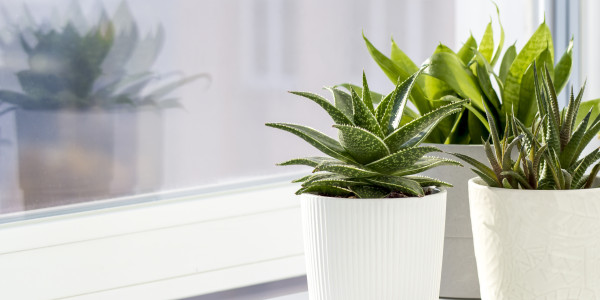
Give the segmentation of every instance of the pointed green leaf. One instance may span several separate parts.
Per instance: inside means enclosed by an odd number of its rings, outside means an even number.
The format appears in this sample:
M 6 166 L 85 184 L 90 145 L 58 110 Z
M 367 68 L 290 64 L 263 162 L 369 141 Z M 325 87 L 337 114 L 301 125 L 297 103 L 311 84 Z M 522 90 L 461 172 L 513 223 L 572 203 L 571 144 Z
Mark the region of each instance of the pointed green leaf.
M 499 43 L 491 63 L 492 66 L 495 66 L 499 58 L 503 48 L 504 44 L 505 37 L 505 33 L 501 21 L 500 14 L 498 6 L 494 2 L 496 9 L 498 20 L 499 26 L 501 31 Z
M 306 157 L 304 158 L 298 158 L 289 160 L 278 164 L 279 166 L 300 165 L 304 165 L 308 166 L 315 167 L 321 163 L 326 162 L 342 162 L 340 161 L 332 158 L 326 157 Z
M 335 87 L 342 87 L 348 90 L 348 92 L 352 89 L 358 94 L 364 96 L 363 87 L 348 83 L 344 83 L 334 86 Z M 370 91 L 369 90 L 370 97 L 373 104 L 374 105 L 380 103 L 384 96 L 383 95 L 376 92 Z
M 454 89 L 462 98 L 471 99 L 475 106 L 483 110 L 483 103 L 482 92 L 479 87 L 478 81 L 470 69 L 465 66 L 456 54 L 447 52 L 440 52 L 432 55 L 429 60 L 430 65 L 426 73 L 427 74 L 443 81 Z
M 385 174 L 391 174 L 412 166 L 421 158 L 426 154 L 432 152 L 442 152 L 438 148 L 429 146 L 425 147 L 413 147 L 404 149 L 373 162 L 366 165 L 369 169 L 372 169 Z
M 479 176 L 487 184 L 491 187 L 499 187 L 501 186 L 497 181 L 496 177 L 491 177 L 487 175 L 476 169 L 470 169 Z
M 413 180 L 417 182 L 423 187 L 429 187 L 434 186 L 439 187 L 444 186 L 449 187 L 453 187 L 453 185 L 447 182 L 437 179 L 425 176 L 407 176 L 404 178 L 407 178 Z
M 500 66 L 499 77 L 501 80 L 503 84 L 505 84 L 508 73 L 511 66 L 517 55 L 517 53 L 515 45 L 513 45 L 508 48 L 507 49 L 504 55 Z
M 511 170 L 507 170 L 509 171 L 503 171 L 501 174 L 504 176 L 508 177 L 513 178 L 519 182 L 524 189 L 533 189 L 533 188 L 523 176 L 516 172 Z
M 336 108 L 340 111 L 351 121 L 353 121 L 354 110 L 353 108 L 352 99 L 350 94 L 334 87 L 330 87 L 332 88 L 327 88 L 332 94 L 334 98 L 334 104 Z
M 571 74 L 572 62 L 573 39 L 572 37 L 567 48 L 567 49 L 559 61 L 554 68 L 554 80 L 557 94 L 559 94 L 567 84 L 570 74 Z
M 526 70 L 533 61 L 547 48 L 550 53 L 550 61 L 554 62 L 554 52 L 551 32 L 546 23 L 542 23 L 528 41 L 512 63 L 505 81 L 503 105 L 503 114 L 511 113 L 511 109 L 514 107 L 514 112 L 520 119 L 522 115 L 520 111 L 519 112 L 521 99 L 520 94 L 521 85 L 523 76 Z
M 346 151 L 339 142 L 316 130 L 311 128 L 300 125 L 284 123 L 267 123 L 266 126 L 275 128 L 290 132 L 303 139 L 316 148 L 326 154 L 334 158 L 344 161 L 353 162 L 354 160 Z
M 490 21 L 487 26 L 480 44 L 478 50 L 484 57 L 488 62 L 491 62 L 493 53 L 494 51 L 494 46 L 493 35 L 492 24 Z
M 574 170 L 572 177 L 575 186 L 578 184 L 580 180 L 587 170 L 591 165 L 596 163 L 600 158 L 600 154 L 599 149 L 595 149 L 595 150 L 591 152 L 591 153 L 584 157 Z
M 450 159 L 438 157 L 428 156 L 427 156 L 421 158 L 410 166 L 399 171 L 394 173 L 393 175 L 400 176 L 417 174 L 436 167 L 443 166 L 457 166 L 462 167 L 462 164 L 460 162 Z
M 332 186 L 312 186 L 308 187 L 299 189 L 296 193 L 298 195 L 305 193 L 317 194 L 318 195 L 333 197 L 343 197 L 345 198 L 353 194 L 350 190 L 344 188 Z
M 353 103 L 354 110 L 354 114 L 353 119 L 356 126 L 366 130 L 382 138 L 384 137 L 383 132 L 377 120 L 370 110 L 367 107 L 354 90 L 351 90 L 351 95 Z
M 363 38 L 366 44 L 368 50 L 371 56 L 384 72 L 391 81 L 395 84 L 399 81 L 403 81 L 411 75 L 394 63 L 391 59 L 386 56 L 373 46 L 373 44 L 368 40 L 363 33 Z
M 390 103 L 387 108 L 385 113 L 383 116 L 381 126 L 387 126 L 388 130 L 387 132 L 392 132 L 399 127 L 404 111 L 407 102 L 411 91 L 416 81 L 419 76 L 428 66 L 422 66 L 417 72 L 413 74 L 406 80 L 400 84 L 398 84 L 391 98 Z
M 476 49 L 478 45 L 476 41 L 472 35 L 470 35 L 470 36 L 460 49 L 457 54 L 463 64 L 466 65 L 470 62 L 474 55 L 474 49 Z
M 384 141 L 380 138 L 372 133 L 364 129 L 356 127 L 344 125 L 334 125 L 339 131 L 339 135 L 340 143 L 356 161 L 362 164 L 366 164 L 386 156 L 390 154 L 390 152 Z
M 371 99 L 371 94 L 366 77 L 364 70 L 363 72 L 362 81 L 363 85 L 362 94 L 362 99 L 365 105 L 369 110 L 374 117 L 375 114 L 375 110 L 373 104 L 372 97 Z
M 331 117 L 336 124 L 351 125 L 352 121 L 343 113 L 326 99 L 318 95 L 312 93 L 304 92 L 299 92 L 293 91 L 289 93 L 304 97 L 311 100 L 321 106 Z
M 390 57 L 393 62 L 400 67 L 405 70 L 408 74 L 412 74 L 418 71 L 419 69 L 415 63 L 400 49 L 393 39 L 391 41 L 392 44 L 391 49 L 391 55 Z
M 436 126 L 440 121 L 443 118 L 451 114 L 461 111 L 463 104 L 468 103 L 468 100 L 462 100 L 441 107 L 428 113 L 421 117 L 399 128 L 387 137 L 386 137 L 384 141 L 388 145 L 392 152 L 396 152 L 403 148 L 415 146 L 422 142 L 430 133 L 432 128 Z
M 314 172 L 324 171 L 329 172 L 335 173 L 341 175 L 354 178 L 362 178 L 376 176 L 381 174 L 368 170 L 359 166 L 343 163 L 329 162 L 325 162 L 320 164 L 315 168 Z

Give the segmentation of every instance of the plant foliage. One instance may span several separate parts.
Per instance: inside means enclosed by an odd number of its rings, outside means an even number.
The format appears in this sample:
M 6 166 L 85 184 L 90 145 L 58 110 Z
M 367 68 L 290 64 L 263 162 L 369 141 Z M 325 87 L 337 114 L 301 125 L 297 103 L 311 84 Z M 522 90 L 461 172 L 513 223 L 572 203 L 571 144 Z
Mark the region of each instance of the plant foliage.
M 431 64 L 424 76 L 417 80 L 409 98 L 417 109 L 417 113 L 422 115 L 439 106 L 435 100 L 446 97 L 457 97 L 471 100 L 471 104 L 466 106 L 459 113 L 444 120 L 442 124 L 435 129 L 426 141 L 433 143 L 460 144 L 478 144 L 490 135 L 490 124 L 485 115 L 486 107 L 493 121 L 502 128 L 510 121 L 504 117 L 511 113 L 526 126 L 531 126 L 537 111 L 534 86 L 534 72 L 541 72 L 544 64 L 548 68 L 547 76 L 554 82 L 556 95 L 565 87 L 571 72 L 573 39 L 559 61 L 555 64 L 554 50 L 552 36 L 549 28 L 545 22 L 540 25 L 520 51 L 513 44 L 501 55 L 504 45 L 505 33 L 499 21 L 500 39 L 497 46 L 494 41 L 491 21 L 487 26 L 483 36 L 478 44 L 472 35 L 456 53 L 441 43 L 425 63 Z M 391 53 L 388 57 L 381 52 L 363 35 L 369 53 L 393 83 L 404 80 L 417 69 L 416 65 L 398 46 L 392 39 L 391 46 Z M 600 98 L 585 104 L 589 106 L 600 106 Z M 534 66 L 534 61 L 538 62 L 538 70 Z
M 575 120 L 581 106 L 584 86 L 575 98 L 572 89 L 568 106 L 562 110 L 559 109 L 556 90 L 548 67 L 543 67 L 543 73 L 538 74 L 535 70 L 533 85 L 539 112 L 535 117 L 530 128 L 520 121 L 514 113 L 510 115 L 504 133 L 504 137 L 500 139 L 496 125 L 490 113 L 486 113 L 490 126 L 492 143 L 485 141 L 484 146 L 490 167 L 465 155 L 453 153 L 458 157 L 471 164 L 475 173 L 490 186 L 517 189 L 579 189 L 592 187 L 597 174 L 600 169 L 600 153 L 598 148 L 581 158 L 581 154 L 592 138 L 600 132 L 600 115 L 591 120 L 592 109 L 590 109 L 580 123 Z M 510 154 L 518 154 L 514 161 Z M 591 173 L 586 175 L 586 171 L 591 167 Z
M 444 101 L 438 108 L 408 122 L 402 122 L 406 115 L 408 98 L 420 75 L 427 67 L 426 65 L 397 85 L 394 91 L 380 99 L 370 92 L 366 78 L 363 72 L 363 83 L 360 96 L 353 88 L 347 91 L 334 87 L 330 88 L 334 98 L 333 103 L 319 95 L 303 92 L 291 92 L 306 98 L 322 107 L 336 123 L 332 126 L 339 130 L 339 139 L 336 140 L 314 129 L 300 125 L 284 123 L 269 123 L 265 125 L 293 133 L 303 139 L 329 157 L 311 157 L 292 159 L 279 165 L 306 165 L 314 168 L 313 174 L 297 180 L 302 183 L 302 187 L 297 193 L 312 193 L 330 196 L 369 198 L 380 198 L 387 197 L 393 192 L 400 192 L 409 196 L 421 196 L 425 194 L 424 187 L 451 185 L 436 179 L 416 175 L 421 172 L 442 165 L 461 165 L 453 160 L 425 155 L 440 150 L 434 147 L 420 145 L 429 135 L 438 123 L 446 117 L 460 111 L 468 100 Z

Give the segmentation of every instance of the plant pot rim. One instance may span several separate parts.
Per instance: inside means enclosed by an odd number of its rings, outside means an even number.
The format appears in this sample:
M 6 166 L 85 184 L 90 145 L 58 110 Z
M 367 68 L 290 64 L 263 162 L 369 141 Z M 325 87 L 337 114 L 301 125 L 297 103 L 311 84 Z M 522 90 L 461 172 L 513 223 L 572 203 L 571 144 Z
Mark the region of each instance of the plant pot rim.
M 505 188 L 491 187 L 484 182 L 480 177 L 476 177 L 469 179 L 468 184 L 469 188 L 475 188 L 481 190 L 489 190 L 490 192 L 511 193 L 526 193 L 533 194 L 531 193 L 540 194 L 544 193 L 549 194 L 563 193 L 564 194 L 569 193 L 592 192 L 600 192 L 600 187 L 585 189 L 580 189 L 558 190 L 539 190 L 517 189 L 509 189 Z M 600 177 L 597 177 L 596 180 L 600 179 Z
M 406 201 L 416 199 L 422 199 L 431 197 L 436 196 L 444 195 L 447 193 L 447 189 L 443 187 L 438 187 L 439 191 L 435 193 L 423 196 L 424 197 L 415 197 L 393 198 L 348 198 L 336 197 L 324 196 L 308 193 L 304 193 L 299 196 L 304 197 L 309 197 L 322 198 L 334 200 L 349 201 L 371 201 L 369 202 L 378 201 L 382 202 L 387 201 L 397 201 L 404 200 Z

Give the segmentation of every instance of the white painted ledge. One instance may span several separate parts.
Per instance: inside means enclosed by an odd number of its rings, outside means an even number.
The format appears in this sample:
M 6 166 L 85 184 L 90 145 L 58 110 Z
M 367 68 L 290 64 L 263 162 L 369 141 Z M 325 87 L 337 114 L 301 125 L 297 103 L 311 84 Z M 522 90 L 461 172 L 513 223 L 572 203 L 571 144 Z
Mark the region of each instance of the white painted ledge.
M 286 183 L 278 183 L 234 191 L 150 202 L 10 223 L 0 225 L 0 299 L 172 299 L 192 296 L 305 275 L 303 253 L 299 201 L 293 193 L 297 187 Z

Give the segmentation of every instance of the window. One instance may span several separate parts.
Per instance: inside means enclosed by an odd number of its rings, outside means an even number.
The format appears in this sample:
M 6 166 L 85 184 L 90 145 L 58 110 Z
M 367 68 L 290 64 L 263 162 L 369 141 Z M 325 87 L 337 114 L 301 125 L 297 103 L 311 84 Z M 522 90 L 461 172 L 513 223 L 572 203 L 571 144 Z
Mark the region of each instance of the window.
M 0 298 L 41 297 L 137 299 L 190 297 L 304 275 L 298 204 L 290 181 L 301 169 L 275 167 L 275 163 L 318 152 L 291 135 L 265 127 L 264 123 L 281 121 L 305 124 L 335 136 L 327 115 L 310 102 L 285 92 L 291 90 L 309 91 L 330 97 L 321 87 L 347 82 L 360 83 L 363 68 L 374 91 L 389 91 L 393 86 L 368 54 L 361 36 L 361 30 L 380 50 L 389 51 L 390 35 L 417 64 L 425 60 L 439 41 L 457 50 L 470 32 L 479 40 L 491 17 L 498 38 L 495 8 L 489 1 L 469 0 L 351 0 L 170 0 L 80 0 L 14 0 L 0 3 L 0 182 Z M 600 78 L 594 53 L 600 39 L 591 28 L 599 28 L 593 13 L 600 9 L 594 0 L 569 3 L 569 29 L 551 27 L 562 35 L 555 43 L 558 54 L 572 33 L 578 33 L 582 44 L 577 44 L 580 68 L 573 80 Z M 557 7 L 547 21 L 557 24 L 565 1 L 498 0 L 507 39 L 504 48 L 515 40 L 520 48 L 551 7 Z M 23 277 L 44 282 L 33 289 L 23 286 Z M 600 95 L 598 87 L 590 83 L 586 95 Z

